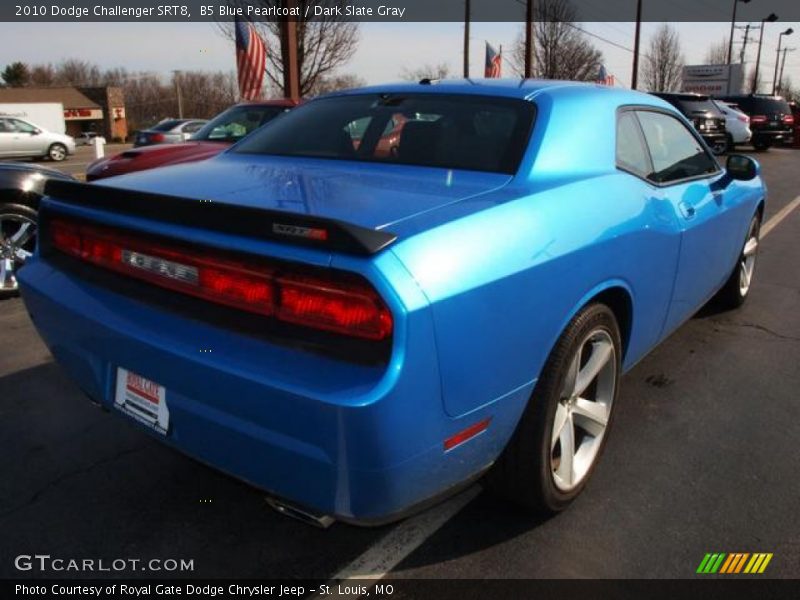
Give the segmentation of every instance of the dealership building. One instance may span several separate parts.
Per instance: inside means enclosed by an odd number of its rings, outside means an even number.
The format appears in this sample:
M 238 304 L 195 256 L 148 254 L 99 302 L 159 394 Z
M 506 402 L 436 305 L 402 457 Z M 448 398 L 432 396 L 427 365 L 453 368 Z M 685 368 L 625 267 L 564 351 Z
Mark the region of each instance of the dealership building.
M 76 136 L 83 132 L 96 132 L 103 136 L 110 142 L 116 139 L 127 139 L 128 131 L 123 90 L 118 87 L 73 87 L 22 87 L 0 88 L 0 103 L 61 103 L 64 108 L 64 116 L 67 135 Z

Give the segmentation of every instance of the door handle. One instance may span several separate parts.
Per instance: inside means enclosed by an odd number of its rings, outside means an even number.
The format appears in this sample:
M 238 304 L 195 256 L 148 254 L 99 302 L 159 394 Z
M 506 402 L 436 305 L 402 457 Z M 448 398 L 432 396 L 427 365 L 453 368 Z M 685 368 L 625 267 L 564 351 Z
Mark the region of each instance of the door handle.
M 689 219 L 693 218 L 696 213 L 696 209 L 692 206 L 681 200 L 678 205 L 681 213 L 684 218 Z

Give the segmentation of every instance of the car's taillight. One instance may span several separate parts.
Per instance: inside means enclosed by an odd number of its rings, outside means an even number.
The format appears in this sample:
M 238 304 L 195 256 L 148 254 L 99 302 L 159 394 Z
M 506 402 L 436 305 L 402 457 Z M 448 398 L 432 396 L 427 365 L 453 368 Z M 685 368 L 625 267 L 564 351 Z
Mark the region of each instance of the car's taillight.
M 255 259 L 232 260 L 215 256 L 207 251 L 197 252 L 139 238 L 117 231 L 65 220 L 57 219 L 49 224 L 49 238 L 52 248 L 83 261 L 163 287 L 219 304 L 275 318 L 281 321 L 364 339 L 380 341 L 391 337 L 393 326 L 391 312 L 369 283 L 348 274 L 338 276 L 322 275 L 297 267 L 279 266 Z
M 749 123 L 750 122 L 750 118 L 746 115 L 737 115 L 737 119 L 745 123 Z
M 149 136 L 150 141 L 153 142 L 159 143 L 164 141 L 165 137 L 163 133 L 150 133 Z
M 767 122 L 767 117 L 764 115 L 753 115 L 750 119 L 752 124 L 753 123 L 763 123 Z
M 783 118 L 783 123 L 789 125 L 793 125 L 794 123 L 794 116 L 792 115 L 785 115 Z
M 276 279 L 279 296 L 277 317 L 284 321 L 375 340 L 385 339 L 390 335 L 392 328 L 391 314 L 385 308 L 377 295 L 370 287 L 363 285 L 332 285 L 329 281 L 307 276 L 289 274 Z

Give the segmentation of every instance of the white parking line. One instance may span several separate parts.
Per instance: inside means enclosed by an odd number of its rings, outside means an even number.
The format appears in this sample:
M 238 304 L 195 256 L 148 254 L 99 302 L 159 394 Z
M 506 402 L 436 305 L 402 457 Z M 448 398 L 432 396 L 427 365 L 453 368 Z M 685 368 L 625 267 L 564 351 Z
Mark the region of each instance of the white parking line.
M 779 211 L 761 227 L 761 238 L 765 237 L 782 221 L 794 210 L 800 206 L 800 196 L 798 196 Z
M 479 485 L 474 485 L 456 496 L 441 504 L 403 521 L 391 530 L 381 539 L 348 565 L 339 571 L 327 584 L 330 589 L 330 595 L 321 593 L 313 597 L 318 599 L 335 597 L 358 599 L 362 594 L 356 591 L 339 595 L 339 586 L 345 588 L 349 586 L 354 590 L 359 586 L 351 585 L 356 581 L 371 580 L 378 580 L 384 577 L 398 564 L 409 555 L 477 496 L 481 489 Z

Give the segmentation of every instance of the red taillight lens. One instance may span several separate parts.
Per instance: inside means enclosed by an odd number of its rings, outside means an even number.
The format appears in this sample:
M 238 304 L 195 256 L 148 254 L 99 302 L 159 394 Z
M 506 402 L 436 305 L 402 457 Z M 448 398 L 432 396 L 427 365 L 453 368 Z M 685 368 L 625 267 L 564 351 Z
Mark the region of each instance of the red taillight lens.
M 278 279 L 279 299 L 278 318 L 284 321 L 375 340 L 380 340 L 388 337 L 392 329 L 392 320 L 391 315 L 375 292 L 369 286 L 358 284 L 339 285 L 325 280 L 304 276 L 287 275 Z
M 783 120 L 784 124 L 791 125 L 795 124 L 794 123 L 794 116 L 792 115 L 784 115 Z
M 744 115 L 737 115 L 737 119 L 745 123 L 749 123 L 750 122 L 750 118 L 748 116 Z
M 767 122 L 767 117 L 764 115 L 753 115 L 750 119 L 752 124 L 753 123 L 763 123 Z
M 164 141 L 165 137 L 163 133 L 154 133 L 149 136 L 151 141 L 159 143 Z
M 392 315 L 382 300 L 369 284 L 356 278 L 343 276 L 341 281 L 331 277 L 321 277 L 274 266 L 261 261 L 235 261 L 151 242 L 116 231 L 64 220 L 54 220 L 49 225 L 49 239 L 53 248 L 83 261 L 167 288 L 220 304 L 263 315 L 272 316 L 282 321 L 360 338 L 379 341 L 390 338 L 393 327 Z

